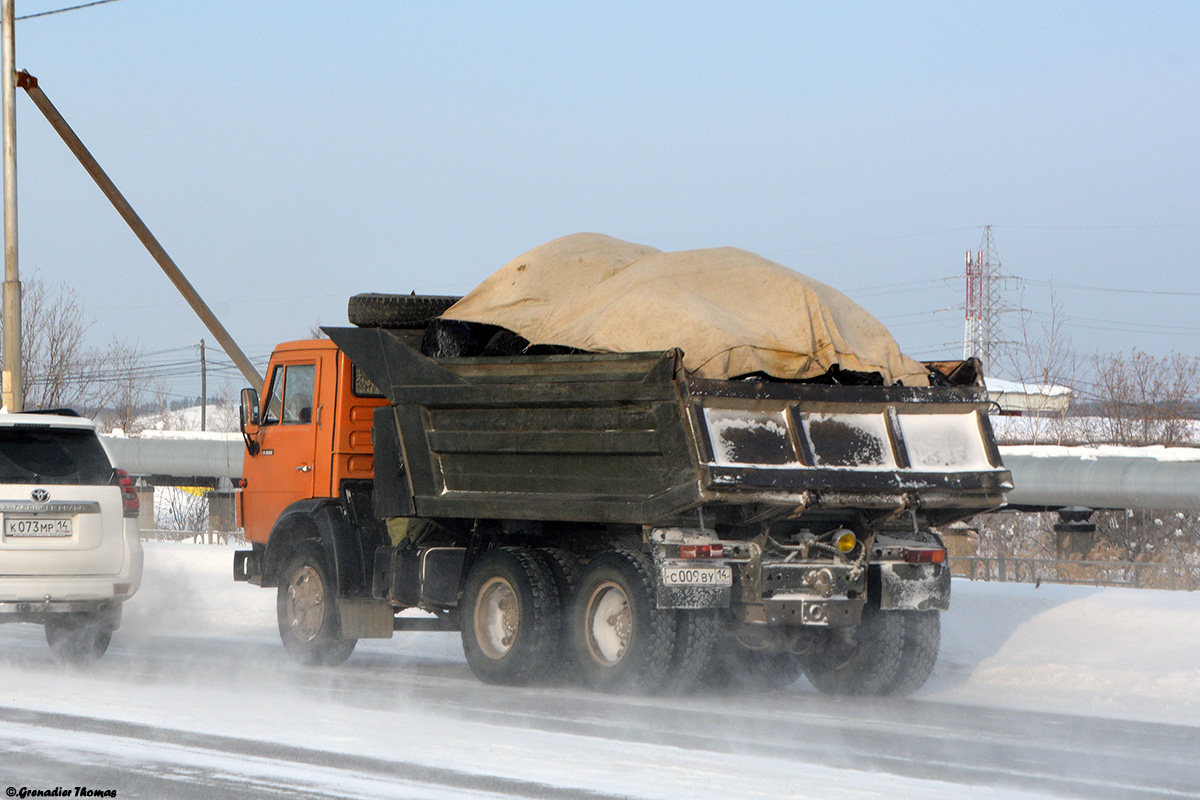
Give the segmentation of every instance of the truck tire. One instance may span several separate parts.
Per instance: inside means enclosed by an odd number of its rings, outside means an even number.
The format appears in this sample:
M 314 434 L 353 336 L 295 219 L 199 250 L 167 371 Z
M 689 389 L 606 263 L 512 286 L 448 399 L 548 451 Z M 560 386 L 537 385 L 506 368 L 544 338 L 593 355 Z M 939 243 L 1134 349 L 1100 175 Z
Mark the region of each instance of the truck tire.
M 354 650 L 357 640 L 340 638 L 340 619 L 332 594 L 334 590 L 321 548 L 312 542 L 301 542 L 286 558 L 280 577 L 277 594 L 277 619 L 281 639 L 286 651 L 294 658 L 304 664 L 333 666 L 345 662 Z
M 551 661 L 551 666 L 545 676 L 548 681 L 561 684 L 571 682 L 575 675 L 575 663 L 571 646 L 566 633 L 567 626 L 565 622 L 574 601 L 582 568 L 579 559 L 567 550 L 556 548 L 540 548 L 535 551 L 548 567 L 558 591 L 560 606 L 560 627 L 554 646 L 554 654 Z
M 477 560 L 468 577 L 460 606 L 462 639 L 465 657 L 473 673 L 483 682 L 493 684 L 520 685 L 545 675 L 549 669 L 562 634 L 561 603 L 553 575 L 544 560 L 532 550 L 523 548 L 499 548 L 488 551 Z
M 551 573 L 559 592 L 560 600 L 564 608 L 568 608 L 573 601 L 577 590 L 580 574 L 582 568 L 578 558 L 568 551 L 558 548 L 539 548 L 535 552 L 543 559 Z
M 901 663 L 905 626 L 899 612 L 881 611 L 878 606 L 868 602 L 864 609 L 861 623 L 857 626 L 826 630 L 821 638 L 814 642 L 804 661 L 804 671 L 811 683 L 823 693 L 845 695 L 881 695 L 886 693 L 895 679 Z
M 936 611 L 908 611 L 895 613 L 903 620 L 904 635 L 899 668 L 891 683 L 886 688 L 883 693 L 894 696 L 906 696 L 915 692 L 923 686 L 932 672 L 937 659 L 940 643 L 940 614 Z
M 439 316 L 461 298 L 448 296 L 404 295 L 367 293 L 352 296 L 348 302 L 348 319 L 351 324 L 362 327 L 424 328 L 430 320 Z
M 70 613 L 49 617 L 44 624 L 45 634 L 51 653 L 59 662 L 76 665 L 83 665 L 93 663 L 103 656 L 107 650 L 111 640 L 112 631 L 98 620 L 94 615 L 86 613 Z
M 653 564 L 649 556 L 629 551 L 609 551 L 599 555 L 585 567 L 580 582 L 571 620 L 571 639 L 579 671 L 588 686 L 602 690 L 650 691 L 659 687 L 667 675 L 672 659 L 676 629 L 676 616 L 674 610 L 657 608 Z
M 708 670 L 712 661 L 716 640 L 716 612 L 708 609 L 681 609 L 676 611 L 675 642 L 666 680 L 666 689 L 675 692 L 685 692 L 692 688 Z

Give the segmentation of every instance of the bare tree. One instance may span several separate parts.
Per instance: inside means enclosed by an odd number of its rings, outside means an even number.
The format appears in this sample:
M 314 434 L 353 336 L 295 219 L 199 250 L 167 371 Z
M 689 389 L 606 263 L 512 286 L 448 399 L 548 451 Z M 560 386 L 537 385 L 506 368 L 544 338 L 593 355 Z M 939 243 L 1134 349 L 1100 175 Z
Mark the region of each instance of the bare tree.
M 103 408 L 124 404 L 128 416 L 140 401 L 137 383 L 137 368 L 141 360 L 140 351 L 114 338 L 107 348 L 96 348 L 87 343 L 86 336 L 92 325 L 85 317 L 83 306 L 77 294 L 66 284 L 48 285 L 35 276 L 22 283 L 22 332 L 23 406 L 30 409 L 71 407 L 89 416 L 96 416 Z
M 93 409 L 83 400 L 90 399 L 99 376 L 97 353 L 83 342 L 90 325 L 84 318 L 82 307 L 75 292 L 64 284 L 52 289 L 35 277 L 24 284 L 22 303 L 22 365 L 24 377 L 24 406 L 31 408 L 75 407 L 86 412 Z
M 1117 353 L 1096 356 L 1093 360 L 1096 375 L 1095 402 L 1100 419 L 1093 437 L 1096 443 L 1143 446 L 1148 445 L 1180 446 L 1196 444 L 1193 424 L 1196 395 L 1200 392 L 1200 358 L 1174 353 L 1160 359 L 1135 348 L 1127 354 Z
M 206 531 L 208 524 L 208 503 L 207 494 L 209 490 L 195 487 L 161 487 L 156 491 L 155 514 L 155 523 L 159 530 L 193 532 Z
M 110 343 L 105 356 L 111 370 L 104 392 L 104 404 L 108 410 L 103 419 L 103 424 L 106 429 L 120 428 L 127 433 L 138 433 L 143 426 L 140 421 L 143 407 L 149 394 L 141 369 L 141 354 L 139 350 L 125 344 L 114 338 Z
M 1034 325 L 1028 313 L 1022 315 L 1018 341 L 1006 353 L 1009 369 L 1035 398 L 1034 407 L 1014 426 L 1016 435 L 1022 442 L 1062 444 L 1078 438 L 1079 434 L 1075 420 L 1055 409 L 1049 401 L 1053 393 L 1061 389 L 1075 390 L 1079 361 L 1066 330 L 1066 316 L 1052 291 L 1050 299 L 1050 315 L 1042 325 Z

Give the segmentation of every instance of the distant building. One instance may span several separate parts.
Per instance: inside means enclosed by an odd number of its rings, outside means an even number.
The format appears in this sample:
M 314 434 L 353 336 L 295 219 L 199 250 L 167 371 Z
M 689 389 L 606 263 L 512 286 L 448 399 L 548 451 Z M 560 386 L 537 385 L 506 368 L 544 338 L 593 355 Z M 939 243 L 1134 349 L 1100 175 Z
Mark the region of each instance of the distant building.
M 1010 381 L 986 376 L 985 382 L 989 398 L 999 406 L 1001 414 L 1012 416 L 1044 416 L 1049 415 L 1064 416 L 1070 407 L 1072 392 L 1071 388 L 1050 384 L 1033 384 Z

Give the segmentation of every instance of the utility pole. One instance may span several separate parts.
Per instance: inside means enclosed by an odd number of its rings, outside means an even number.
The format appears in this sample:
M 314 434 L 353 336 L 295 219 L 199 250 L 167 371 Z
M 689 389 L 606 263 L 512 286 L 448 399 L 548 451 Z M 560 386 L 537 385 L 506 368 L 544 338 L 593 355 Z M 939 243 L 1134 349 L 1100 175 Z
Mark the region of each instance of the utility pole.
M 21 288 L 18 265 L 16 194 L 17 190 L 16 161 L 15 69 L 14 0 L 0 0 L 0 20 L 2 91 L 0 98 L 3 108 L 3 180 L 5 272 L 2 293 L 3 323 L 3 354 L 2 393 L 3 405 L 12 413 L 23 411 L 23 380 L 21 360 Z
M 239 347 L 149 229 L 39 86 L 36 78 L 23 70 L 16 78 L 16 85 L 25 90 L 34 104 L 43 114 L 122 218 L 147 250 L 251 385 L 258 390 L 262 389 L 263 379 L 248 357 Z M 13 0 L 0 0 L 9 4 Z
M 207 389 L 206 367 L 205 352 L 205 342 L 203 338 L 200 341 L 200 351 L 201 385 L 202 389 L 201 398 L 201 431 L 206 431 Z

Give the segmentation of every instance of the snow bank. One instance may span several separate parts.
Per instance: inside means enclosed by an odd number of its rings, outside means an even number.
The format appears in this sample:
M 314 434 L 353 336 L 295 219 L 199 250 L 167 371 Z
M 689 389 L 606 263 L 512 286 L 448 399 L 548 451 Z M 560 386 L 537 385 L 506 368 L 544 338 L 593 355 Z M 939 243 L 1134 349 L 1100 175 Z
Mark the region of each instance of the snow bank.
M 1165 447 L 1160 445 L 1140 447 L 1109 445 L 1087 446 L 1022 445 L 1000 445 L 1001 456 L 1012 455 L 1028 456 L 1040 458 L 1077 458 L 1083 460 L 1097 460 L 1111 458 L 1129 458 L 1144 459 L 1165 462 L 1183 462 L 1200 461 L 1200 448 L 1186 447 Z
M 1200 727 L 1200 594 L 1160 590 L 1020 584 L 976 583 L 955 579 L 951 610 L 943 616 L 942 655 L 923 696 L 928 699 L 980 705 L 1176 723 Z

